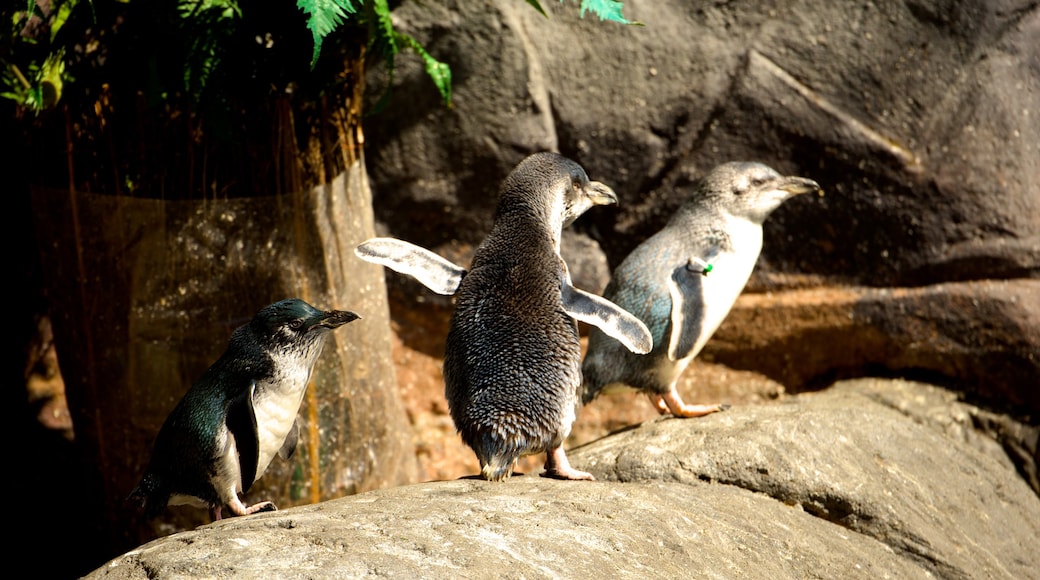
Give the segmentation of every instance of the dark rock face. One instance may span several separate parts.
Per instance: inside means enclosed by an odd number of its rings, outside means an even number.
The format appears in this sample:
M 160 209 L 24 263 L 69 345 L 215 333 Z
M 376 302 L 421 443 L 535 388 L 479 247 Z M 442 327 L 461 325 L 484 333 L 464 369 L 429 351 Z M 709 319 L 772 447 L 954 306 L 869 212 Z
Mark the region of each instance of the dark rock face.
M 910 374 L 922 377 L 955 377 L 958 389 L 1004 412 L 1025 416 L 1040 413 L 1040 389 L 1035 386 L 1040 370 L 1040 280 L 1019 279 L 940 284 L 916 288 L 820 288 L 786 291 L 775 295 L 748 293 L 742 296 L 701 357 L 737 368 L 753 368 L 797 391 L 823 386 L 838 378 L 868 374 Z
M 753 307 L 774 314 L 754 327 L 761 350 L 746 347 L 748 309 L 726 323 L 704 353 L 734 367 L 762 372 L 794 391 L 815 388 L 835 378 L 884 374 L 926 377 L 1035 418 L 1040 415 L 1036 386 L 1040 363 L 1036 313 L 1040 310 L 1040 121 L 1040 8 L 1026 1 L 940 3 L 934 0 L 857 5 L 804 0 L 778 8 L 745 1 L 706 4 L 626 1 L 625 15 L 647 26 L 629 27 L 580 18 L 570 6 L 549 6 L 552 18 L 545 19 L 524 3 L 405 3 L 394 13 L 399 25 L 453 67 L 455 107 L 444 108 L 414 59 L 400 59 L 391 106 L 366 126 L 366 153 L 374 184 L 376 216 L 392 235 L 442 250 L 477 243 L 489 227 L 499 181 L 526 153 L 553 148 L 581 163 L 592 177 L 612 185 L 621 197 L 618 207 L 579 219 L 574 232 L 599 243 L 609 267 L 663 225 L 700 177 L 718 163 L 736 159 L 760 159 L 784 173 L 809 176 L 823 185 L 826 195 L 790 200 L 765 222 L 765 247 L 747 292 L 763 294 Z M 837 316 L 817 318 L 811 337 L 786 323 L 806 313 L 805 294 L 783 295 L 805 289 L 852 293 L 852 301 L 829 312 L 854 317 L 851 325 Z M 380 71 L 373 66 L 372 86 L 381 87 Z M 416 304 L 394 301 L 397 313 Z
M 955 280 L 1035 276 L 1040 265 L 1040 198 L 1035 189 L 1040 170 L 1040 76 L 1040 15 L 1032 3 L 972 1 L 953 8 L 937 2 L 884 2 L 862 7 L 802 0 L 779 11 L 742 1 L 711 6 L 635 1 L 625 3 L 626 14 L 648 26 L 631 28 L 580 18 L 564 6 L 545 19 L 521 3 L 486 6 L 450 1 L 439 7 L 405 4 L 396 13 L 402 25 L 456 70 L 454 109 L 440 107 L 417 66 L 403 61 L 390 110 L 370 121 L 365 145 L 377 193 L 377 217 L 418 242 L 434 247 L 454 237 L 477 241 L 489 223 L 496 182 L 527 152 L 553 147 L 581 162 L 594 177 L 611 183 L 622 199 L 617 211 L 591 217 L 613 264 L 662 223 L 700 175 L 717 163 L 740 158 L 760 159 L 787 173 L 810 175 L 824 186 L 827 196 L 788 203 L 773 219 L 765 260 L 780 270 L 837 276 L 866 285 L 916 285 Z
M 379 490 L 281 511 L 228 519 L 150 542 L 117 558 L 86 577 L 119 579 L 161 577 L 314 578 L 409 577 L 438 578 L 718 577 L 735 578 L 1037 578 L 1036 555 L 1040 547 L 1040 499 L 1017 474 L 998 444 L 971 426 L 970 416 L 979 410 L 954 400 L 945 389 L 903 381 L 863 380 L 837 384 L 824 392 L 796 395 L 778 403 L 735 408 L 703 418 L 653 420 L 574 449 L 570 454 L 576 467 L 594 472 L 599 482 L 563 482 L 525 475 L 497 484 L 475 479 L 433 482 Z

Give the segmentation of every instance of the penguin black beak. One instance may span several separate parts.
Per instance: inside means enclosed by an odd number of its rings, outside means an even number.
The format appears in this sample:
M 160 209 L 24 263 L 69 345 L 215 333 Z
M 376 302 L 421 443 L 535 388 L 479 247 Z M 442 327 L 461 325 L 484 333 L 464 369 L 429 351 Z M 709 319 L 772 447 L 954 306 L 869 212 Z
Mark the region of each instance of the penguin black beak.
M 618 197 L 612 188 L 598 181 L 590 181 L 585 188 L 585 192 L 594 205 L 609 205 L 618 203 Z
M 350 311 L 330 310 L 332 311 L 323 312 L 314 318 L 310 328 L 320 327 L 319 326 L 333 329 L 350 322 L 362 318 L 357 314 Z
M 777 189 L 788 192 L 793 195 L 823 191 L 818 183 L 811 179 L 794 176 L 790 176 L 782 179 L 782 181 L 778 184 Z

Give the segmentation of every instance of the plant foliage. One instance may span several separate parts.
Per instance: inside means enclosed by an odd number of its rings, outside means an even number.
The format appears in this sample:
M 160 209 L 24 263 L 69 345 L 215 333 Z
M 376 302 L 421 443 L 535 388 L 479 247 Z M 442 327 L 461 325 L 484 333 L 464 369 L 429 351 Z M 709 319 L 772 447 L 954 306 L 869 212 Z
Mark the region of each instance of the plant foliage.
M 28 109 L 37 112 L 55 105 L 61 99 L 63 87 L 74 81 L 71 65 L 73 48 L 82 59 L 83 46 L 103 42 L 103 35 L 90 36 L 85 42 L 84 33 L 97 21 L 91 17 L 105 0 L 51 0 L 47 2 L 23 0 L 5 2 L 0 12 L 6 27 L 0 46 L 0 97 L 11 99 Z M 445 104 L 451 105 L 451 71 L 447 64 L 436 59 L 415 38 L 394 29 L 389 0 L 295 0 L 296 7 L 302 14 L 313 41 L 309 65 L 315 71 L 327 39 L 345 30 L 347 24 L 352 21 L 366 31 L 368 48 L 383 58 L 392 80 L 395 61 L 401 50 L 409 50 L 419 57 Z M 242 41 L 235 33 L 245 10 L 238 0 L 118 0 L 125 6 L 143 7 L 157 13 L 172 5 L 178 36 L 186 45 L 182 57 L 183 85 L 180 89 L 195 99 L 200 98 L 234 43 Z M 640 25 L 622 16 L 623 3 L 615 0 L 580 0 L 581 15 L 591 12 L 602 20 Z M 525 1 L 545 17 L 549 16 L 538 0 Z M 69 23 L 74 21 L 81 30 L 68 31 Z M 387 93 L 376 107 L 386 102 Z M 80 13 L 78 20 L 70 17 Z
M 195 100 L 199 99 L 209 80 L 221 61 L 222 47 L 229 41 L 235 21 L 243 16 L 236 0 L 179 0 L 177 7 L 180 28 L 190 44 L 186 56 L 188 61 L 184 71 L 184 88 Z

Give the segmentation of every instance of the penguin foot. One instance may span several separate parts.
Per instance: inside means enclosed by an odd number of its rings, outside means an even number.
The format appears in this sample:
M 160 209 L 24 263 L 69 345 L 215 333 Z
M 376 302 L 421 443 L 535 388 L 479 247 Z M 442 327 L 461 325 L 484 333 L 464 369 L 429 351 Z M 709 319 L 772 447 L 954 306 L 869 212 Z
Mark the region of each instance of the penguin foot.
M 572 467 L 569 463 L 562 446 L 547 452 L 547 456 L 545 464 L 545 471 L 540 475 L 543 477 L 565 480 L 581 480 L 594 481 L 595 477 L 590 473 L 578 470 Z
M 670 413 L 669 407 L 662 396 L 654 394 L 650 394 L 649 397 L 654 407 L 658 412 L 659 414 L 664 415 Z
M 595 477 L 589 473 L 574 469 L 573 468 L 567 471 L 562 471 L 558 469 L 551 470 L 547 468 L 544 472 L 540 474 L 543 477 L 555 479 L 579 481 L 579 480 L 588 481 L 595 481 Z
M 246 506 L 240 501 L 236 500 L 236 501 L 228 503 L 228 508 L 237 516 L 243 516 L 263 512 L 277 511 L 277 507 L 272 502 L 268 501 L 256 503 L 251 506 Z M 219 511 L 218 515 L 217 519 L 219 519 Z
M 676 417 L 687 418 L 699 417 L 713 413 L 728 410 L 731 406 L 730 404 L 690 405 L 684 403 L 678 394 L 674 389 L 665 395 L 649 394 L 651 401 L 660 414 L 671 414 Z

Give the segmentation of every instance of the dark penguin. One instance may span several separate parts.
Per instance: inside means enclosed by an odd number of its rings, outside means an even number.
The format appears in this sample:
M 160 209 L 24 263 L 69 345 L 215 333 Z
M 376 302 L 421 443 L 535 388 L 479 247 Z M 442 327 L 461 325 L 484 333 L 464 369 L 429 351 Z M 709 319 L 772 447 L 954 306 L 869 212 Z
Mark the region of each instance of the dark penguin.
M 588 348 L 583 364 L 583 402 L 587 404 L 601 393 L 628 388 L 646 393 L 659 411 L 682 417 L 696 417 L 724 409 L 724 405 L 685 405 L 675 387 L 678 378 L 720 325 L 750 277 L 762 247 L 764 220 L 784 201 L 794 195 L 821 190 L 817 182 L 799 177 L 785 177 L 761 163 L 736 162 L 720 165 L 705 176 L 695 193 L 679 208 L 665 227 L 633 250 L 614 271 L 603 295 L 646 323 L 653 336 L 653 351 L 647 355 L 632 355 L 596 329 L 590 329 Z
M 298 433 L 296 418 L 314 365 L 331 330 L 360 317 L 349 311 L 321 311 L 299 299 L 288 299 L 263 307 L 250 322 L 233 331 L 226 351 L 192 386 L 166 419 L 157 436 L 150 462 L 141 481 L 130 494 L 130 498 L 142 501 L 148 518 L 157 517 L 168 505 L 189 504 L 210 508 L 215 519 L 221 519 L 222 507 L 227 506 L 235 516 L 277 509 L 270 501 L 247 506 L 239 498 L 266 470 L 276 453 L 288 459 L 296 449 Z
M 446 343 L 444 373 L 450 413 L 464 442 L 475 451 L 484 479 L 500 482 L 510 476 L 519 457 L 546 452 L 545 476 L 563 479 L 592 479 L 591 475 L 570 467 L 563 446 L 580 407 L 581 355 L 576 319 L 596 326 L 634 352 L 648 352 L 652 346 L 648 329 L 633 316 L 602 298 L 573 287 L 566 265 L 559 254 L 561 230 L 594 205 L 614 204 L 618 198 L 608 186 L 590 181 L 580 165 L 555 153 L 538 153 L 524 159 L 503 182 L 492 230 L 477 250 L 468 271 L 421 248 L 392 238 L 375 238 L 355 250 L 360 257 L 414 277 L 434 291 L 455 296 L 455 306 Z

